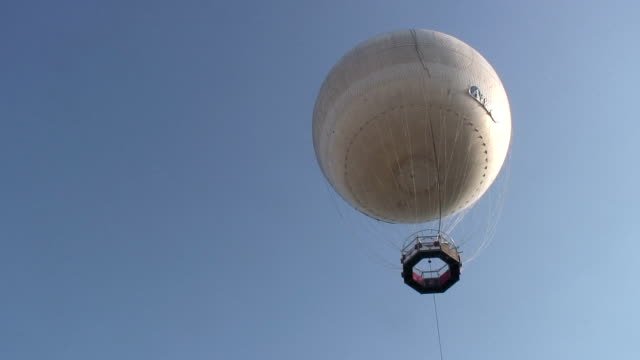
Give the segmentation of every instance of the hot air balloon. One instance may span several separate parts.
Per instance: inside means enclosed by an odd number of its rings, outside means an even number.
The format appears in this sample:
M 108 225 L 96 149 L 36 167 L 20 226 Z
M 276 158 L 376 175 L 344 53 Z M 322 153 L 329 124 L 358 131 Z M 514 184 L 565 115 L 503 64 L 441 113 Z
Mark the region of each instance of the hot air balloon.
M 511 133 L 511 118 L 508 98 L 500 79 L 488 61 L 469 45 L 447 34 L 430 30 L 413 29 L 379 35 L 358 45 L 341 58 L 330 71 L 320 89 L 313 113 L 313 143 L 317 160 L 322 172 L 335 192 L 354 209 L 375 220 L 392 224 L 431 224 L 408 236 L 401 251 L 402 276 L 407 284 L 422 294 L 444 292 L 459 279 L 462 262 L 459 247 L 442 225 L 471 209 L 483 196 L 500 173 L 509 153 Z

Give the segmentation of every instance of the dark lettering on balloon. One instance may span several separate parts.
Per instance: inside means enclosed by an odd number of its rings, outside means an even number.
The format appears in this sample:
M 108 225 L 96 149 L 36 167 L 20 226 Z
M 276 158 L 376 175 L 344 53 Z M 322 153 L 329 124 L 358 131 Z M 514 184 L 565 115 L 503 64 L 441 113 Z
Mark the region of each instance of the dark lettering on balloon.
M 468 91 L 469 95 L 475 99 L 485 110 L 494 122 L 496 122 L 492 114 L 492 112 L 490 104 L 488 100 L 481 91 L 479 87 L 474 85 L 472 85 L 469 89 Z

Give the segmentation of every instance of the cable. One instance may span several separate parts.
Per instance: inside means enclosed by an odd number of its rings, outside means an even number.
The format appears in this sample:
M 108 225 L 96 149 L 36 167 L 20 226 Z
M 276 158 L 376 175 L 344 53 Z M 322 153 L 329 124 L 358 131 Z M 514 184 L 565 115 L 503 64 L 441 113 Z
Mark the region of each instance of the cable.
M 441 360 L 443 360 L 443 352 L 442 347 L 440 330 L 439 325 L 439 320 L 437 307 L 436 296 L 437 295 L 433 294 L 433 300 L 435 315 L 437 331 L 439 347 L 440 357 Z
M 443 360 L 443 354 L 442 347 L 440 330 L 439 323 L 438 308 L 437 310 L 436 294 L 432 295 L 433 300 L 436 323 L 436 324 L 438 339 L 440 356 L 440 360 Z M 432 273 L 432 264 L 431 259 L 428 260 L 429 266 L 429 273 Z
M 438 153 L 436 149 L 435 137 L 432 118 L 428 116 L 429 110 L 429 105 L 425 96 L 424 102 L 426 118 L 429 118 L 429 127 L 435 163 L 436 177 L 437 181 L 436 183 L 438 195 L 438 234 L 442 229 L 442 191 L 440 181 L 440 173 Z M 414 42 L 415 50 L 424 70 L 426 73 L 428 78 L 431 78 L 431 74 L 424 60 L 424 57 L 420 49 L 415 29 L 411 29 L 410 32 Z M 417 211 L 417 195 L 415 187 L 415 177 L 414 179 L 414 203 L 416 203 L 416 213 Z M 426 92 L 424 88 L 424 78 L 420 84 L 423 93 L 426 97 Z M 414 171 L 412 162 L 412 172 Z M 440 129 L 442 129 L 442 125 L 441 123 Z M 446 158 L 446 151 L 445 156 Z
M 442 195 L 440 185 L 440 178 L 439 163 L 438 154 L 436 148 L 435 140 L 433 130 L 433 126 L 432 121 L 429 121 L 430 130 L 431 134 L 433 150 L 434 151 L 435 163 L 437 182 L 436 182 L 438 194 L 438 204 L 439 208 L 438 225 L 438 233 L 440 233 L 442 224 Z

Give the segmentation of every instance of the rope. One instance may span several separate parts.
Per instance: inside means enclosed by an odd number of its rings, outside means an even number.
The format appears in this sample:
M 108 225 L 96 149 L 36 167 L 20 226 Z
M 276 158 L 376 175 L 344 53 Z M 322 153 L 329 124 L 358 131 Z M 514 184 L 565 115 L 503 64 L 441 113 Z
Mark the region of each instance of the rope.
M 433 300 L 435 315 L 437 331 L 439 347 L 440 356 L 440 360 L 443 360 L 443 352 L 442 347 L 440 330 L 439 325 L 439 320 L 437 306 L 436 297 L 434 293 L 433 295 Z
M 442 349 L 441 336 L 439 324 L 438 310 L 437 307 L 436 296 L 434 293 L 432 296 L 433 300 L 434 308 L 436 323 L 437 332 L 439 348 L 440 358 L 440 360 L 443 360 L 443 353 Z M 431 259 L 428 260 L 429 266 L 429 270 L 430 274 L 433 270 L 432 269 L 432 264 Z
M 440 184 L 440 177 L 439 162 L 438 155 L 436 147 L 432 121 L 429 121 L 430 130 L 431 134 L 433 151 L 434 153 L 435 163 L 437 182 L 436 182 L 438 193 L 438 204 L 439 208 L 438 225 L 438 233 L 440 233 L 442 225 L 442 196 Z
M 435 163 L 437 182 L 436 182 L 438 194 L 438 208 L 439 213 L 438 218 L 438 233 L 440 233 L 442 229 L 442 191 L 440 181 L 440 174 L 438 153 L 436 148 L 435 137 L 432 119 L 428 116 L 429 106 L 426 97 L 426 92 L 424 86 L 424 79 L 420 83 L 423 94 L 425 94 L 424 102 L 425 108 L 425 120 L 429 117 L 429 127 Z M 415 50 L 424 70 L 429 78 L 431 78 L 431 74 L 424 60 L 424 56 L 420 48 L 417 37 L 416 30 L 411 28 L 410 32 L 414 42 Z M 416 215 L 417 213 L 417 195 L 415 187 L 415 172 L 414 174 L 414 202 L 416 205 Z M 443 127 L 441 121 L 440 127 L 441 131 Z M 412 164 L 412 172 L 414 172 L 413 163 Z M 425 134 L 425 143 L 426 141 L 426 132 Z M 446 159 L 446 150 L 445 152 L 445 161 Z

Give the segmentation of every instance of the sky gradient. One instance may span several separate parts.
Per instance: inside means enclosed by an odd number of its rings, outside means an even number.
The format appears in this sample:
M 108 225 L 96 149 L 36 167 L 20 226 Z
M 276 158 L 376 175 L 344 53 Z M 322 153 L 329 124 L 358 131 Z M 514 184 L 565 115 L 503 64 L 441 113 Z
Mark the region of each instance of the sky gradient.
M 513 124 L 511 174 L 505 206 L 493 244 L 438 302 L 445 359 L 631 359 L 639 357 L 640 271 L 636 265 L 639 205 L 638 116 L 633 104 L 638 103 L 640 10 L 633 2 L 391 1 L 41 1 L 8 1 L 0 6 L 0 359 L 109 359 L 437 359 L 438 353 L 431 297 L 419 296 L 403 284 L 399 274 L 371 261 L 351 234 L 356 231 L 340 220 L 315 159 L 311 137 L 311 114 L 319 86 L 333 64 L 355 44 L 379 33 L 415 27 L 438 30 L 459 37 L 486 57 L 501 77 L 510 98 Z

